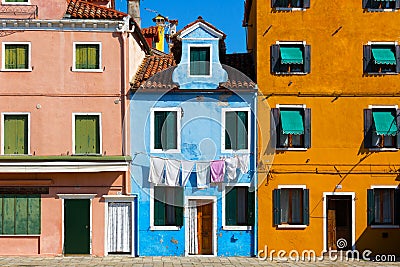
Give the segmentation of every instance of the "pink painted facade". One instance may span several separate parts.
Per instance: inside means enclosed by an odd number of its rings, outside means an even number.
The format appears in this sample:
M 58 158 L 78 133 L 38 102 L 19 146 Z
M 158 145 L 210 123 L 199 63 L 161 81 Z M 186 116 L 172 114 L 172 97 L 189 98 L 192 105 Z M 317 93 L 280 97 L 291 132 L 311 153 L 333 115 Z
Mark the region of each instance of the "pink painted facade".
M 73 18 L 63 19 L 69 1 L 61 0 L 43 1 L 31 0 L 26 4 L 38 6 L 35 20 L 22 19 L 20 15 L 11 15 L 4 11 L 4 7 L 9 5 L 0 4 L 0 110 L 2 121 L 0 128 L 1 146 L 4 146 L 4 115 L 24 113 L 28 115 L 29 127 L 28 132 L 29 144 L 28 153 L 22 156 L 5 154 L 2 147 L 0 158 L 0 187 L 5 188 L 0 194 L 22 194 L 15 188 L 23 188 L 25 196 L 41 187 L 49 191 L 40 195 L 40 234 L 10 234 L 4 232 L 4 214 L 0 216 L 0 255 L 31 255 L 52 256 L 66 254 L 89 254 L 100 256 L 108 254 L 107 237 L 107 218 L 108 198 L 115 202 L 131 203 L 130 210 L 132 217 L 134 213 L 134 197 L 129 196 L 130 191 L 129 178 L 129 154 L 128 130 L 129 116 L 126 98 L 130 81 L 145 54 L 144 48 L 139 41 L 140 28 L 135 31 L 136 24 L 129 20 L 129 16 L 119 19 L 85 19 Z M 79 199 L 90 201 L 90 224 L 89 253 L 68 253 L 65 245 L 68 226 L 64 204 Z M 94 114 L 99 117 L 100 151 L 96 156 L 86 155 L 74 156 L 75 126 L 74 114 Z M 74 71 L 74 42 L 99 44 L 100 57 L 100 66 L 98 71 Z M 21 43 L 29 44 L 29 70 L 11 71 L 4 68 L 5 44 Z M 134 235 L 135 229 L 133 218 L 129 234 Z M 129 255 L 135 255 L 133 241 L 130 246 Z M 97 1 L 100 5 L 107 1 Z

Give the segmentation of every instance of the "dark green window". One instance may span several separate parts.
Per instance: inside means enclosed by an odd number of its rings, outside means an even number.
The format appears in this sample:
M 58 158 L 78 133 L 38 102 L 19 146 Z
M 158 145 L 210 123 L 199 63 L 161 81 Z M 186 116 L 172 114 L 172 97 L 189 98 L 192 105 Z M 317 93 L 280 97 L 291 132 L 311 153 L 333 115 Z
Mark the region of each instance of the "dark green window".
M 277 189 L 273 190 L 273 211 L 274 225 L 288 224 L 291 225 L 309 225 L 309 189 L 287 188 L 283 189 Z
M 11 2 L 9 3 L 18 2 L 26 2 L 27 4 L 28 0 L 5 0 L 5 2 Z
M 154 226 L 183 226 L 183 187 L 159 186 L 154 186 Z
M 367 190 L 368 221 L 368 225 L 400 225 L 400 214 L 399 210 L 400 206 L 400 194 L 398 189 L 390 188 L 379 188 L 377 189 L 371 189 Z
M 98 44 L 76 44 L 75 59 L 75 68 L 78 69 L 100 69 L 100 45 Z
M 0 194 L 0 234 L 5 235 L 27 235 L 40 234 L 41 230 L 41 198 L 39 194 L 32 195 L 14 194 Z
M 29 67 L 29 45 L 27 44 L 5 44 L 4 49 L 5 47 L 5 69 L 28 69 Z
M 190 47 L 190 75 L 210 75 L 210 47 Z
M 28 115 L 4 115 L 4 154 L 28 154 Z
M 177 149 L 178 139 L 177 118 L 178 114 L 177 111 L 154 111 L 154 149 L 163 149 L 161 150 Z
M 254 204 L 255 192 L 249 192 L 249 187 L 241 186 L 234 186 L 236 187 L 227 186 L 225 189 L 225 222 L 226 226 L 254 226 Z
M 75 115 L 75 154 L 100 154 L 100 132 L 99 115 Z
M 244 149 L 248 149 L 248 134 L 249 111 L 226 111 L 225 114 L 225 149 L 240 150 Z

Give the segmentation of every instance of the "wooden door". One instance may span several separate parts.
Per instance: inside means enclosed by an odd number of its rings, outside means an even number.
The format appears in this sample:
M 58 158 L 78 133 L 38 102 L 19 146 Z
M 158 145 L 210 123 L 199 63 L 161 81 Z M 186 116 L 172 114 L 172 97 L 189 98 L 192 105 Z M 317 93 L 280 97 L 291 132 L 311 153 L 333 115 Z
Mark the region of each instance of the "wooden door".
M 213 208 L 213 203 L 206 202 L 208 203 L 200 203 L 197 208 L 198 220 L 198 233 L 199 255 L 210 255 L 214 253 L 212 253 L 213 245 Z
M 337 249 L 336 244 L 336 211 L 334 210 L 329 209 L 328 212 L 328 250 L 335 250 Z
M 64 202 L 64 254 L 90 254 L 90 199 L 65 199 Z

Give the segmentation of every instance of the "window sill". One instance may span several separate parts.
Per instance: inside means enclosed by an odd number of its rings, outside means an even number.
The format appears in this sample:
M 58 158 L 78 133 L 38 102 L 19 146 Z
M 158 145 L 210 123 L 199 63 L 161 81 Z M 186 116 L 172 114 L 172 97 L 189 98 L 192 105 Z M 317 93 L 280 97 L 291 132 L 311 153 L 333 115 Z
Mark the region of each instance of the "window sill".
M 373 76 L 379 75 L 378 76 L 393 75 L 398 75 L 398 73 L 396 72 L 383 72 L 385 73 L 379 72 L 368 72 L 363 74 Z
M 303 229 L 307 228 L 307 225 L 296 225 L 284 224 L 280 224 L 282 225 L 278 225 L 277 228 L 280 229 Z
M 177 153 L 181 153 L 180 149 L 172 149 L 168 150 L 154 149 L 156 150 L 151 150 L 150 153 L 161 153 L 170 154 Z
M 274 72 L 275 75 L 287 75 L 285 76 L 292 75 L 306 75 L 310 73 L 300 72 Z
M 179 226 L 150 226 L 150 230 L 153 231 L 161 230 L 170 231 L 177 231 L 181 229 L 181 227 Z
M 252 226 L 222 226 L 222 230 L 232 231 L 236 230 L 237 231 L 248 231 L 252 230 Z
M 227 153 L 231 154 L 234 153 L 245 154 L 249 154 L 250 152 L 248 149 L 244 150 L 227 150 L 223 149 L 222 148 L 221 153 Z
M 102 153 L 73 153 L 72 156 L 102 156 Z
M 290 148 L 276 148 L 277 151 L 306 151 L 309 149 L 307 148 L 292 148 L 288 147 Z
M 273 9 L 277 11 L 305 11 L 308 9 L 304 8 L 298 7 L 293 8 L 287 7 L 274 7 Z
M 376 9 L 368 8 L 367 11 L 370 12 L 395 12 L 398 10 L 394 9 Z
M 371 225 L 370 228 L 373 229 L 399 229 L 400 227 L 399 225 Z
M 11 2 L 2 2 L 3 7 L 4 6 L 11 5 L 11 6 L 14 5 L 30 5 L 30 3 L 28 2 L 13 2 L 15 3 Z
M 395 148 L 369 148 L 369 151 L 376 152 L 396 152 L 400 150 L 396 148 Z
M 74 69 L 73 67 L 72 72 L 79 72 L 94 73 L 102 73 L 103 71 L 103 69 Z
M 1 69 L 1 72 L 31 72 L 34 70 L 31 68 L 27 68 L 29 69 Z
M 25 234 L 16 234 L 12 235 L 2 234 L 1 236 L 0 234 L 0 238 L 3 237 L 39 237 L 42 235 L 38 234 L 31 234 L 33 235 Z

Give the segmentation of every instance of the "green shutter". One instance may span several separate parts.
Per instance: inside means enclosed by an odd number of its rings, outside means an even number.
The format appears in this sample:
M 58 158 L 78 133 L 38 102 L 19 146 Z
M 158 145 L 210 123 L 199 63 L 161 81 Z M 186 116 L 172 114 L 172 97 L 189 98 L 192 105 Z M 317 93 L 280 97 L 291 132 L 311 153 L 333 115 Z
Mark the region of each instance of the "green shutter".
M 236 112 L 237 116 L 238 116 L 237 125 L 237 150 L 244 149 L 248 149 L 248 112 L 246 111 L 240 111 Z
M 90 69 L 99 69 L 99 45 L 88 45 L 87 50 L 88 48 L 87 55 L 87 68 Z
M 183 201 L 184 194 L 183 187 L 175 187 L 175 195 L 174 193 L 175 201 L 175 225 L 178 226 L 183 226 L 184 208 L 183 210 L 184 200 Z
M 28 229 L 28 234 L 40 234 L 41 230 L 41 196 L 39 195 L 31 195 L 27 197 L 28 199 L 28 210 L 27 208 L 28 214 L 28 223 L 27 221 Z
M 77 44 L 75 48 L 75 62 L 76 66 L 74 67 L 77 69 L 99 69 L 100 67 L 100 60 L 99 45 L 97 44 Z
M 86 61 L 87 57 L 87 50 L 85 46 L 83 45 L 76 45 L 75 54 L 75 68 L 78 69 L 86 69 L 87 67 Z
M 165 201 L 165 187 L 154 187 L 154 225 L 157 226 L 161 226 L 165 225 L 166 212 Z
M 255 220 L 255 191 L 251 192 L 249 190 L 247 195 L 248 197 L 247 203 L 248 205 L 247 214 L 247 224 L 251 226 L 254 226 Z
M 235 187 L 225 187 L 225 224 L 228 226 L 232 226 L 237 225 L 237 188 Z
M 100 133 L 99 120 L 99 116 L 95 115 L 75 115 L 75 154 L 100 154 Z
M 28 54 L 29 46 L 27 45 L 18 45 L 17 48 L 17 69 L 28 69 Z
M 13 195 L 4 195 L 3 198 L 3 234 L 7 235 L 11 235 L 15 234 L 15 196 Z
M 4 115 L 4 154 L 28 154 L 28 115 Z
M 165 139 L 164 147 L 167 149 L 177 149 L 177 112 L 173 111 L 169 111 L 171 112 L 167 112 L 167 114 L 163 129 L 164 131 L 162 134 Z
M 235 112 L 226 112 L 225 115 L 225 149 L 230 149 L 237 150 L 237 146 L 236 142 L 237 138 L 237 134 L 236 130 L 237 126 L 237 117 Z
M 5 68 L 8 69 L 16 69 L 17 63 L 16 65 L 17 59 L 17 47 L 14 45 L 5 45 Z
M 310 221 L 309 204 L 309 189 L 304 189 L 303 192 L 303 225 L 309 225 Z
M 3 234 L 3 195 L 0 195 L 0 234 Z
M 374 202 L 374 190 L 372 189 L 367 189 L 367 225 L 372 225 L 374 220 L 374 209 L 375 211 Z
M 274 190 L 273 191 L 273 219 L 274 225 L 280 225 L 281 223 L 281 215 L 280 198 L 280 189 L 276 189 Z
M 15 198 L 15 234 L 28 234 L 28 229 L 27 225 L 28 219 L 28 203 L 26 195 L 16 195 Z

